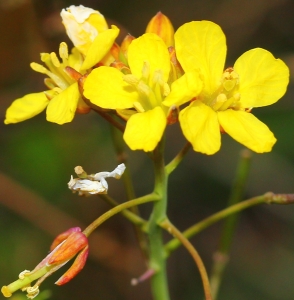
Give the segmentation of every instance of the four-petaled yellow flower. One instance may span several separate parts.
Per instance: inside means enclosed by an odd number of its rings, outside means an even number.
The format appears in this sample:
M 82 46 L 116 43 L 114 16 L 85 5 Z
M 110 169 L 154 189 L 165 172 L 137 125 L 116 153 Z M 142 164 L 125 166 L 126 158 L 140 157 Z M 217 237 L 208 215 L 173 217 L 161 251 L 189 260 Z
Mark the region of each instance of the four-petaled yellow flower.
M 114 43 L 119 33 L 119 29 L 113 25 L 109 28 L 104 16 L 99 12 L 90 8 L 85 7 L 82 5 L 77 6 L 71 5 L 70 7 L 61 11 L 61 17 L 67 33 L 74 45 L 85 57 L 81 70 L 89 69 L 102 60 L 109 62 L 109 51 Z
M 166 126 L 168 108 L 161 103 L 168 94 L 177 95 L 175 98 L 187 101 L 192 96 L 189 94 L 196 94 L 200 92 L 202 85 L 197 71 L 188 72 L 189 76 L 193 77 L 193 82 L 199 82 L 188 89 L 187 86 L 186 75 L 175 82 L 171 91 L 168 82 L 171 67 L 169 55 L 166 44 L 160 37 L 153 33 L 147 33 L 132 41 L 128 49 L 128 63 L 130 68 L 131 74 L 125 75 L 117 69 L 110 67 L 100 67 L 93 70 L 86 79 L 84 86 L 84 96 L 89 99 L 92 103 L 103 108 L 122 110 L 129 109 L 129 116 L 124 134 L 124 139 L 129 147 L 133 150 L 141 149 L 147 152 L 153 150 L 161 139 Z
M 201 75 L 204 84 L 204 88 L 199 95 L 194 95 L 195 100 L 180 112 L 179 119 L 183 133 L 187 139 L 193 146 L 194 150 L 207 154 L 215 154 L 221 147 L 221 136 L 220 131 L 224 131 L 240 143 L 252 150 L 259 153 L 271 151 L 272 147 L 276 141 L 275 137 L 265 124 L 260 121 L 249 112 L 254 107 L 260 107 L 272 104 L 279 100 L 285 93 L 289 79 L 289 71 L 286 65 L 279 59 L 275 59 L 271 53 L 261 48 L 249 50 L 239 57 L 232 68 L 224 69 L 226 50 L 225 36 L 220 27 L 210 21 L 193 21 L 180 27 L 175 34 L 175 47 L 178 59 L 186 73 L 197 68 Z M 169 106 L 175 103 L 175 99 L 167 98 L 163 103 Z M 184 103 L 178 100 L 178 106 Z
M 6 115 L 5 124 L 16 123 L 32 118 L 43 111 L 47 107 L 46 113 L 48 121 L 60 124 L 71 122 L 74 117 L 78 105 L 86 109 L 87 107 L 81 98 L 77 81 L 65 71 L 67 66 L 79 72 L 83 61 L 80 53 L 74 47 L 72 54 L 68 55 L 67 45 L 61 42 L 59 52 L 62 62 L 60 62 L 55 53 L 41 53 L 41 60 L 45 63 L 46 67 L 36 63 L 31 63 L 32 69 L 48 76 L 45 80 L 45 85 L 50 89 L 43 92 L 28 94 L 21 98 L 15 100 L 7 110 Z

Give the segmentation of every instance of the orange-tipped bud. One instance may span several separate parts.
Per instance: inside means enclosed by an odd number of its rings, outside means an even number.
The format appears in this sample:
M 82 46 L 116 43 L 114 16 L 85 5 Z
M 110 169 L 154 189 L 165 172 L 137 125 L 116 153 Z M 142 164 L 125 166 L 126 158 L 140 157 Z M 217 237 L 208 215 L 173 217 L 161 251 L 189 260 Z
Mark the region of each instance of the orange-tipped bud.
M 122 72 L 122 73 L 126 75 L 127 74 L 131 74 L 130 68 L 120 61 L 116 61 L 114 62 L 113 62 L 110 66 L 115 68 Z
M 176 52 L 174 47 L 169 47 L 168 49 L 170 57 L 170 59 L 172 67 L 172 72 L 173 80 L 175 80 L 181 77 L 184 73 L 184 72 L 181 65 L 178 60 L 176 56 Z
M 113 57 L 115 60 L 119 60 L 120 47 L 119 46 L 117 43 L 114 43 L 111 48 L 109 52 L 110 52 L 110 53 Z
M 121 45 L 120 49 L 122 54 L 123 54 L 124 58 L 119 57 L 121 58 L 119 59 L 123 61 L 128 59 L 128 48 L 131 43 L 135 38 L 135 37 L 129 34 L 128 33 L 124 39 Z
M 168 17 L 163 14 L 159 11 L 150 21 L 147 26 L 146 31 L 146 33 L 154 33 L 161 37 L 167 46 L 167 47 L 174 46 L 174 29 L 172 24 Z

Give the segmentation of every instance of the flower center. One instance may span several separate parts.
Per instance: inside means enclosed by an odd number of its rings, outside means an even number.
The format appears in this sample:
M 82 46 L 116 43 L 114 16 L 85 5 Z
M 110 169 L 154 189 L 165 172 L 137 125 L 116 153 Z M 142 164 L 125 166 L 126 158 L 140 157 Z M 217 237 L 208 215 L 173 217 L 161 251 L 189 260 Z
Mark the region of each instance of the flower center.
M 35 71 L 40 73 L 45 74 L 50 78 L 45 78 L 45 84 L 49 89 L 54 90 L 59 93 L 64 90 L 75 81 L 70 77 L 68 73 L 64 71 L 65 67 L 69 65 L 68 60 L 68 49 L 66 43 L 62 42 L 60 45 L 59 51 L 59 55 L 62 60 L 61 63 L 55 52 L 50 53 L 41 53 L 41 60 L 45 63 L 46 67 L 40 64 L 36 63 L 31 63 L 31 68 Z
M 150 64 L 146 61 L 143 66 L 142 71 L 142 76 L 139 80 L 136 76 L 132 74 L 128 74 L 123 76 L 123 80 L 134 87 L 140 95 L 139 102 L 134 102 L 134 108 L 139 112 L 143 112 L 154 108 L 161 105 L 164 98 L 170 93 L 170 89 L 168 84 L 164 80 L 163 74 L 162 70 L 155 70 L 152 75 L 150 71 Z
M 222 111 L 226 110 L 230 108 L 235 109 L 239 109 L 240 93 L 238 92 L 239 86 L 239 75 L 234 70 L 232 67 L 225 69 L 221 79 L 221 84 L 219 88 L 216 92 L 213 98 L 213 99 L 209 105 L 216 111 Z

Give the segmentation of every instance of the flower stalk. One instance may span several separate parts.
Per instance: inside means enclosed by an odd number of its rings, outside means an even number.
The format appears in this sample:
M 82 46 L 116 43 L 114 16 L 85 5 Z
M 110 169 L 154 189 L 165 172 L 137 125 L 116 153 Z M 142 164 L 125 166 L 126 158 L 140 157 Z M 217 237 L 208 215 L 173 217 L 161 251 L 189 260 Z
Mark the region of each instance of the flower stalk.
M 283 205 L 294 204 L 294 194 L 275 194 L 271 192 L 268 192 L 262 195 L 254 197 L 236 204 L 222 210 L 214 214 L 195 224 L 184 231 L 183 234 L 186 238 L 190 238 L 195 235 L 199 233 L 210 226 L 221 220 L 226 218 L 231 215 L 256 205 L 267 203 L 268 204 L 276 204 Z M 178 239 L 174 239 L 170 241 L 165 245 L 166 258 L 170 255 L 170 253 L 176 250 L 181 244 Z
M 164 221 L 160 223 L 161 227 L 166 229 L 169 233 L 176 237 L 188 251 L 194 260 L 197 266 L 201 276 L 204 290 L 205 298 L 205 300 L 211 300 L 213 299 L 211 293 L 210 285 L 209 280 L 206 269 L 200 256 L 197 251 L 187 238 L 167 219 L 164 220 Z
M 149 268 L 155 270 L 155 274 L 152 276 L 151 280 L 152 292 L 155 300 L 169 300 L 170 298 L 168 288 L 166 269 L 166 262 L 162 237 L 162 229 L 159 224 L 166 218 L 167 200 L 167 174 L 164 166 L 163 151 L 164 141 L 161 141 L 157 147 L 153 152 L 153 160 L 155 176 L 155 182 L 154 193 L 158 196 L 160 200 L 154 203 L 153 210 L 149 220 L 148 232 L 150 252 Z

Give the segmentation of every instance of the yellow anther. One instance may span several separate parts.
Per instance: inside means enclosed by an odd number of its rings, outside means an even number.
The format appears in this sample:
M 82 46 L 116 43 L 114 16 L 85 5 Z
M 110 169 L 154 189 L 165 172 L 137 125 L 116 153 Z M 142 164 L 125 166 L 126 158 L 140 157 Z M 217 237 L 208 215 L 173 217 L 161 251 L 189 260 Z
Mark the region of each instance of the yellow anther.
M 221 107 L 220 106 L 218 110 L 222 111 L 226 110 L 233 105 L 235 101 L 234 97 L 229 98 L 227 101 L 225 101 Z
M 142 72 L 142 79 L 147 83 L 149 79 L 150 75 L 150 65 L 148 61 L 145 61 L 143 65 Z
M 59 55 L 63 61 L 64 63 L 68 58 L 68 47 L 66 43 L 64 42 L 63 41 L 60 45 L 59 50 Z
M 19 275 L 19 279 L 24 279 L 28 274 L 29 276 L 30 272 L 29 270 L 26 270 L 22 271 Z
M 145 112 L 145 111 L 142 105 L 140 105 L 142 104 L 138 102 L 134 102 L 133 105 L 136 110 L 136 111 L 140 113 Z
M 44 82 L 47 88 L 48 87 L 50 89 L 52 89 L 56 87 L 55 82 L 50 78 L 46 78 L 45 77 Z
M 155 70 L 154 73 L 153 78 L 153 82 L 155 83 L 159 83 L 162 87 L 164 84 L 163 74 L 162 70 Z
M 234 97 L 235 101 L 236 102 L 240 101 L 241 95 L 240 93 L 235 93 L 233 97 Z
M 53 64 L 56 68 L 59 68 L 60 66 L 60 62 L 55 52 L 51 52 L 50 55 L 51 60 Z
M 37 63 L 33 62 L 30 65 L 30 66 L 34 71 L 44 74 L 48 74 L 49 71 L 43 66 Z
M 163 86 L 163 96 L 165 97 L 169 95 L 170 93 L 170 86 L 165 82 Z
M 58 87 L 55 87 L 52 89 L 55 93 L 60 94 L 63 90 L 62 89 Z
M 213 105 L 212 104 L 212 108 L 216 111 L 219 110 L 220 107 L 227 101 L 227 97 L 226 95 L 222 93 L 223 94 L 219 94 L 216 99 Z
M 151 90 L 149 86 L 141 80 L 140 80 L 137 85 L 137 89 L 139 93 L 140 93 L 147 96 L 148 97 L 150 96 Z
M 136 87 L 138 85 L 139 81 L 139 79 L 135 76 L 131 74 L 128 74 L 123 76 L 123 80 L 129 84 Z
M 29 287 L 26 289 L 27 293 L 27 295 L 28 299 L 32 299 L 36 297 L 39 293 L 39 286 L 35 285 L 37 286 Z

